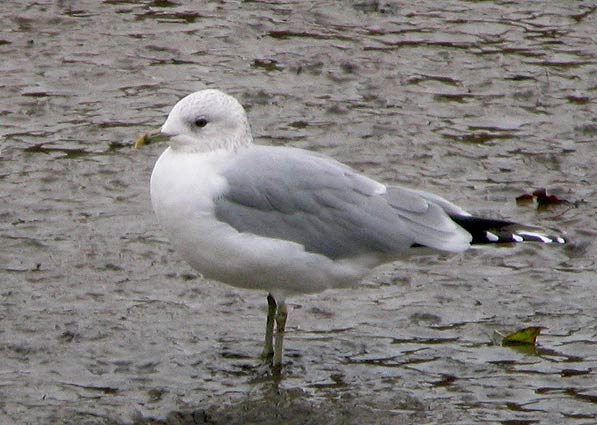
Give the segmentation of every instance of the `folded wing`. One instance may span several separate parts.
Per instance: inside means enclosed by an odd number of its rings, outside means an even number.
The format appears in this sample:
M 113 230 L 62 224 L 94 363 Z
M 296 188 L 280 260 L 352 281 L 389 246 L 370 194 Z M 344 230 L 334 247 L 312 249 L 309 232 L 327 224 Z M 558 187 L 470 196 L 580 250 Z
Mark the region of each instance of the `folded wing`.
M 215 201 L 216 217 L 241 232 L 293 241 L 302 245 L 306 251 L 322 254 L 334 260 L 362 255 L 398 255 L 407 251 L 413 246 L 425 246 L 447 251 L 461 251 L 469 247 L 471 236 L 452 220 L 446 211 L 467 214 L 463 210 L 435 195 L 398 187 L 386 187 L 329 158 L 301 150 L 281 147 L 254 146 L 240 151 L 221 173 L 228 182 L 228 190 Z

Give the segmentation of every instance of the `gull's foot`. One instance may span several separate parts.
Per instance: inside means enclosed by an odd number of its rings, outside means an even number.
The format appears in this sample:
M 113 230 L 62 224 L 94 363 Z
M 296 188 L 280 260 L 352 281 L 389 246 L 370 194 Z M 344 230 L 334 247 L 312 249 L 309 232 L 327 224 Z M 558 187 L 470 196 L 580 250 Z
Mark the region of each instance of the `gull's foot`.
M 255 370 L 256 380 L 258 381 L 274 379 L 275 381 L 279 380 L 282 374 L 283 367 L 280 365 L 274 366 L 272 363 L 272 359 L 271 357 L 268 359 L 264 359 L 256 366 Z

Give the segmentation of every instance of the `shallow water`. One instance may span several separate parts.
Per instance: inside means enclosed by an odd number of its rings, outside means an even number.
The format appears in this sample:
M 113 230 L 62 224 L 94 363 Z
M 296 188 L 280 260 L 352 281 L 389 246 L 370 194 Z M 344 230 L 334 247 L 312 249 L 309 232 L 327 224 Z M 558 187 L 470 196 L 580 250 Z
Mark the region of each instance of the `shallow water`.
M 200 5 L 158 0 L 145 2 L 104 1 L 4 2 L 0 4 L 1 97 L 0 214 L 0 422 L 4 424 L 41 423 L 105 424 L 138 423 L 414 423 L 591 424 L 597 415 L 596 167 L 597 161 L 597 10 L 593 2 L 425 2 L 411 3 L 359 2 L 212 2 Z M 176 256 L 152 216 L 148 193 L 148 177 L 162 146 L 135 151 L 131 141 L 140 133 L 161 125 L 171 105 L 188 92 L 214 86 L 237 96 L 247 108 L 255 136 L 260 142 L 308 148 L 331 155 L 378 179 L 415 186 L 439 193 L 476 213 L 566 229 L 574 243 L 565 247 L 527 245 L 509 249 L 476 250 L 460 255 L 415 258 L 383 268 L 360 288 L 292 298 L 284 373 L 280 380 L 261 374 L 258 367 L 265 313 L 265 294 L 238 290 L 202 279 Z M 546 327 L 534 352 L 492 345 L 492 333 L 532 325 Z M 575 203 L 538 211 L 534 205 L 516 206 L 515 197 L 541 187 Z

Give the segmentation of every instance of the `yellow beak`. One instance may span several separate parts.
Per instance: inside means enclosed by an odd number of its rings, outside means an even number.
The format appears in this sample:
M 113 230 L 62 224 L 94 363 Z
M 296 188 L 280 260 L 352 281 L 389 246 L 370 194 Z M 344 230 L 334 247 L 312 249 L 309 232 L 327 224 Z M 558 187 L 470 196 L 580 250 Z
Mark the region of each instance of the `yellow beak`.
M 139 149 L 144 145 L 157 142 L 168 140 L 168 136 L 163 135 L 160 131 L 160 128 L 143 134 L 138 137 L 135 141 L 134 148 Z

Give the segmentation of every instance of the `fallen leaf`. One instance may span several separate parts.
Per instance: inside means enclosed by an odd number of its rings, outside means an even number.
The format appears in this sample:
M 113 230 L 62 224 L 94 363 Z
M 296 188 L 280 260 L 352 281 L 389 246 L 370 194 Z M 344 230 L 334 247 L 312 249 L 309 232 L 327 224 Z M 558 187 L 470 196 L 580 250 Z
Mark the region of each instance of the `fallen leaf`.
M 548 195 L 545 188 L 534 190 L 533 195 L 537 200 L 538 206 L 547 205 L 566 203 L 571 203 L 564 199 L 559 198 L 554 195 Z
M 533 195 L 529 194 L 524 194 L 515 198 L 518 205 L 519 204 L 526 204 L 534 202 L 535 198 Z
M 535 190 L 531 193 L 526 193 L 519 196 L 515 198 L 518 205 L 526 205 L 536 201 L 537 205 L 537 209 L 544 209 L 548 206 L 553 205 L 565 204 L 577 206 L 579 202 L 572 202 L 566 199 L 561 198 L 555 195 L 548 194 L 546 188 L 540 188 Z
M 505 346 L 512 345 L 536 345 L 536 340 L 541 331 L 546 328 L 540 327 L 532 326 L 534 327 L 527 327 L 516 331 L 505 336 L 498 332 L 497 333 L 502 337 L 501 344 Z

